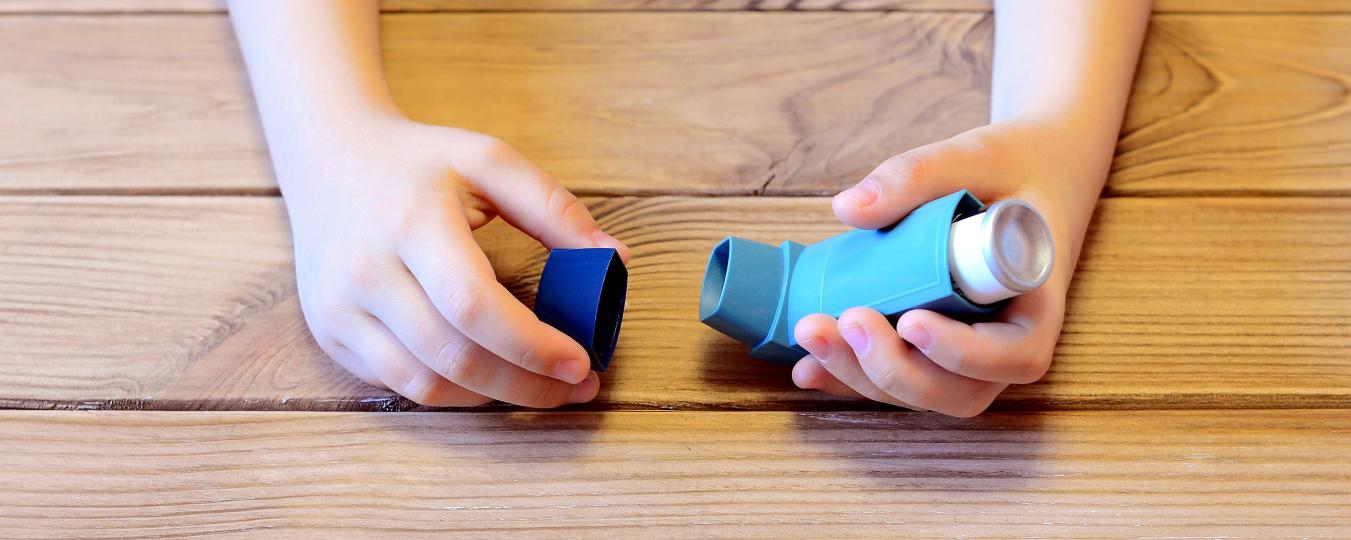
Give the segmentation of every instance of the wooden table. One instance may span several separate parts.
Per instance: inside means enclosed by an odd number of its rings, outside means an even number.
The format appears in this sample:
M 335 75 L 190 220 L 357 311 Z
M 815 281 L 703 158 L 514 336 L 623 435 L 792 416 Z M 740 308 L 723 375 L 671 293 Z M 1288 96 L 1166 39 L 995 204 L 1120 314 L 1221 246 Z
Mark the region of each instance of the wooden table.
M 785 371 L 747 359 L 739 347 L 696 322 L 696 296 L 707 249 L 727 233 L 765 240 L 822 238 L 840 231 L 825 198 L 891 154 L 980 125 L 987 112 L 992 24 L 988 4 L 979 0 L 404 0 L 387 2 L 383 26 L 387 68 L 397 99 L 415 118 L 495 133 L 584 196 L 603 224 L 634 248 L 629 305 L 615 364 L 596 403 L 545 413 L 513 409 L 427 410 L 356 381 L 327 360 L 312 342 L 297 307 L 287 227 L 228 22 L 216 3 L 193 0 L 3 0 L 0 14 L 0 407 L 0 537 L 132 537 L 256 533 L 269 537 L 516 532 L 539 536 L 1182 536 L 1351 536 L 1351 3 L 1332 0 L 1159 0 L 1117 156 L 1075 279 L 1056 362 L 1042 382 L 1012 388 L 982 417 L 964 421 L 830 398 L 793 388 Z M 520 234 L 495 224 L 478 233 L 504 281 L 528 301 L 546 253 Z

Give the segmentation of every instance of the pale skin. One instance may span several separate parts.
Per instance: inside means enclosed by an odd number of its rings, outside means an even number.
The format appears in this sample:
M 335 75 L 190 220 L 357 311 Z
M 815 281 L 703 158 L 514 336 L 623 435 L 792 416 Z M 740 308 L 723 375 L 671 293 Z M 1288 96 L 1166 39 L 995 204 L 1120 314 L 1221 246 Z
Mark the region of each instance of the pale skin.
M 371 1 L 277 2 L 230 0 L 230 12 L 250 72 L 275 169 L 292 224 L 301 306 L 317 342 L 333 359 L 360 379 L 431 406 L 473 406 L 497 400 L 539 409 L 592 400 L 600 388 L 582 347 L 538 319 L 495 280 L 492 267 L 469 233 L 499 215 L 548 247 L 615 247 L 627 261 L 629 248 L 602 230 L 577 198 L 507 145 L 488 135 L 411 121 L 393 104 L 380 64 L 377 4 Z M 929 311 L 909 311 L 894 325 L 873 309 L 853 308 L 836 319 L 821 313 L 800 320 L 794 334 L 810 355 L 797 362 L 791 377 L 799 387 L 958 416 L 978 415 L 1009 384 L 1034 382 L 1047 371 L 1063 320 L 1066 295 L 1084 235 L 1109 168 L 1150 8 L 1149 0 L 1000 0 L 995 2 L 996 37 L 990 124 L 892 157 L 831 202 L 836 215 L 847 225 L 873 229 L 894 223 L 920 204 L 964 187 L 986 202 L 1007 198 L 1027 199 L 1043 213 L 1054 235 L 1057 261 L 1045 286 L 1015 299 L 994 321 L 968 325 Z

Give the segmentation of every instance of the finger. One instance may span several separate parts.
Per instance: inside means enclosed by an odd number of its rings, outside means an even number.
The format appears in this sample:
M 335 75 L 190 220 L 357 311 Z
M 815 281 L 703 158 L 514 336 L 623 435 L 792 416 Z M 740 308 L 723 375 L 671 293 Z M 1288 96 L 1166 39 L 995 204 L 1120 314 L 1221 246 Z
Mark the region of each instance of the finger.
M 501 358 L 533 372 L 574 384 L 581 382 L 589 372 L 589 355 L 579 344 L 558 330 L 542 322 L 495 279 L 492 267 L 474 240 L 462 215 L 450 212 L 429 212 L 424 214 L 426 220 L 400 240 L 397 252 L 443 318 L 466 337 Z
M 814 314 L 803 318 L 795 327 L 795 335 L 800 345 L 810 353 L 837 380 L 857 393 L 869 399 L 908 408 L 914 408 L 909 404 L 899 400 L 876 387 L 863 372 L 848 345 L 843 340 L 836 329 L 836 320 L 824 314 Z
M 1034 328 L 1060 328 L 1060 321 L 1030 321 L 1015 316 L 1007 322 L 980 322 L 969 325 L 930 311 L 914 310 L 903 315 L 897 323 L 898 334 L 936 364 L 953 373 L 976 379 L 1006 383 L 1025 384 L 1034 382 L 1042 377 L 1050 366 L 1054 344 L 1059 335 L 1043 335 Z M 1025 298 L 1035 302 L 1037 298 Z
M 549 248 L 609 247 L 618 250 L 623 261 L 627 264 L 630 250 L 621 242 L 602 230 L 584 204 L 573 194 L 505 143 L 495 139 L 487 138 L 480 152 L 483 158 L 469 161 L 477 165 L 461 167 L 461 172 L 510 224 L 533 237 Z
M 357 378 L 374 387 L 388 389 L 388 388 L 363 360 L 343 344 L 337 342 L 323 348 L 328 355 L 340 366 Z
M 490 398 L 477 394 L 450 382 L 425 366 L 409 353 L 386 327 L 372 316 L 363 321 L 352 325 L 344 334 L 348 348 L 359 357 L 384 386 L 417 403 L 429 406 L 476 406 L 491 402 Z
M 315 342 L 332 360 L 352 375 L 366 383 L 379 388 L 387 388 L 374 374 L 360 357 L 351 351 L 332 331 L 334 325 L 326 324 L 330 321 L 341 320 L 337 313 L 344 313 L 360 317 L 360 308 L 353 305 L 340 307 L 327 306 L 320 308 L 310 301 L 309 290 L 303 280 L 300 284 L 300 302 L 304 318 Z
M 841 382 L 828 372 L 814 356 L 809 355 L 800 360 L 794 367 L 792 371 L 792 379 L 799 388 L 819 390 L 828 394 L 843 397 L 863 399 L 864 396 Z
M 902 341 L 886 318 L 875 310 L 864 308 L 852 308 L 841 315 L 839 322 L 840 334 L 857 357 L 860 368 L 877 388 L 896 399 L 951 416 L 969 417 L 983 412 L 1006 385 L 973 379 L 952 373 L 940 367 L 909 347 Z
M 592 373 L 576 385 L 534 373 L 504 360 L 474 343 L 444 320 L 411 274 L 402 268 L 382 289 L 380 293 L 364 300 L 365 305 L 399 340 L 418 360 L 444 378 L 473 392 L 505 402 L 535 408 L 553 408 L 564 404 L 591 401 L 599 390 L 599 379 Z
M 1008 194 L 1009 186 L 1015 186 L 1018 180 L 1005 177 L 1015 169 L 1004 164 L 1005 159 L 992 138 L 977 129 L 947 140 L 924 146 L 887 159 L 857 184 L 833 197 L 832 206 L 839 220 L 850 226 L 865 229 L 876 229 L 894 224 L 920 205 L 961 189 L 966 189 L 982 200 L 990 200 Z

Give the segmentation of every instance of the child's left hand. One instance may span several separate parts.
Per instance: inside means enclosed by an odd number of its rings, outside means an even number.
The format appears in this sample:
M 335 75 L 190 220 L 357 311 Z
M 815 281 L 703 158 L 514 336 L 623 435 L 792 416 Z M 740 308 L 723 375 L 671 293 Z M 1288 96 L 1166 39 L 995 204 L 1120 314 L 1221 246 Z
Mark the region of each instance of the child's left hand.
M 870 308 L 854 307 L 836 319 L 821 313 L 801 319 L 794 330 L 797 340 L 811 355 L 797 362 L 792 375 L 797 386 L 842 396 L 863 397 L 914 409 L 927 409 L 959 417 L 979 415 L 1010 384 L 1032 383 L 1046 374 L 1063 322 L 1066 295 L 1081 242 L 1111 157 L 1111 150 L 1077 148 L 1072 130 L 1060 125 L 1025 121 L 1008 121 L 978 128 L 948 140 L 918 148 L 885 161 L 857 185 L 835 196 L 832 208 L 843 223 L 857 228 L 874 229 L 894 224 L 919 205 L 964 188 L 988 204 L 1007 197 L 1026 200 L 1042 211 L 1054 238 L 1055 260 L 1051 276 L 1040 288 L 1012 300 L 993 321 L 967 325 L 931 311 L 915 310 L 905 313 L 894 327 L 882 314 Z M 1097 175 L 1097 182 L 1087 182 L 1088 175 Z

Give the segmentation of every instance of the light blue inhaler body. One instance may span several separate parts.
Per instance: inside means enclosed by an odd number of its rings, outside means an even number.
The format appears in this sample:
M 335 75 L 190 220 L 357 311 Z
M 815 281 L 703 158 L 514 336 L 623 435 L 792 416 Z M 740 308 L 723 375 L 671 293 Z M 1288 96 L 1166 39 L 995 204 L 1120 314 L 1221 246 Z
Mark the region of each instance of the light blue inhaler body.
M 701 292 L 700 317 L 703 323 L 749 346 L 751 357 L 789 365 L 806 355 L 792 334 L 798 320 L 817 312 L 837 317 L 852 306 L 870 307 L 891 318 L 911 309 L 928 309 L 956 316 L 989 314 L 998 310 L 1004 302 L 978 303 L 956 287 L 949 266 L 959 264 L 951 248 L 955 222 L 981 213 L 986 207 L 967 191 L 960 191 L 922 205 L 897 224 L 881 230 L 855 230 L 806 246 L 789 240 L 777 246 L 730 236 L 715 247 L 708 263 Z M 984 278 L 997 289 L 1016 291 L 1002 298 L 1039 286 L 1049 272 L 1049 255 L 1042 253 L 1039 260 L 1013 261 L 1041 275 L 1015 283 L 1009 283 L 1007 273 Z M 1031 238 L 1003 233 L 1021 253 L 1029 242 L 1049 246 L 1049 235 L 1039 214 L 1019 201 L 1023 215 L 1030 211 L 1045 238 Z M 995 261 L 988 247 L 985 256 L 993 267 L 1007 261 Z M 976 251 L 970 258 L 980 267 L 982 256 Z M 974 218 L 971 227 L 978 236 L 979 218 Z M 972 288 L 985 286 L 972 281 Z

